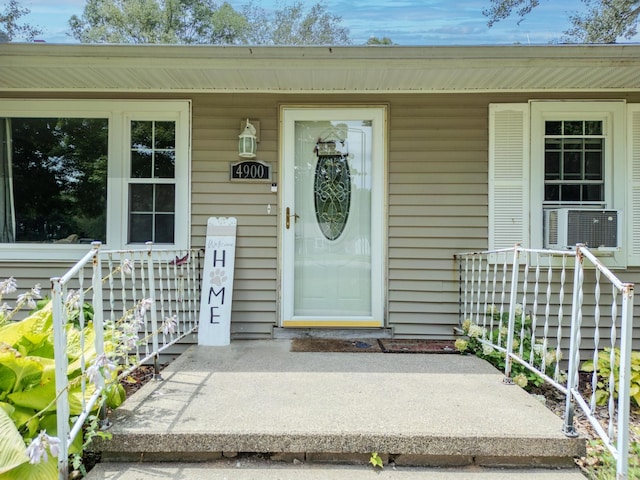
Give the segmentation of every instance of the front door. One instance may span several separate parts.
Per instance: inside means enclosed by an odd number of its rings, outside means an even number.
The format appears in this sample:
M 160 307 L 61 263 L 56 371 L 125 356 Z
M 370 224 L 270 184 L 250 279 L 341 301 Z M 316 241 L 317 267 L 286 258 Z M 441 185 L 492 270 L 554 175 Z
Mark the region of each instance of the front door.
M 283 156 L 282 167 L 282 327 L 383 327 L 384 295 L 384 193 L 385 107 L 355 108 L 319 108 L 283 107 L 281 112 Z

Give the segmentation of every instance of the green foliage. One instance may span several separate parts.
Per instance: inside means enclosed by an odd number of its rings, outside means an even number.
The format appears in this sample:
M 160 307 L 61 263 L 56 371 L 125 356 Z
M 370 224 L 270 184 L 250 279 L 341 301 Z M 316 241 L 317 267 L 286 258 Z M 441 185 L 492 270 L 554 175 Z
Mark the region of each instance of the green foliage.
M 21 38 L 27 41 L 33 41 L 36 36 L 43 32 L 39 29 L 29 25 L 23 25 L 17 24 L 20 18 L 30 13 L 30 10 L 26 8 L 21 8 L 17 0 L 9 0 L 5 5 L 5 10 L 0 13 L 0 43 L 5 42 L 9 42 L 17 38 Z
M 73 36 L 82 43 L 197 44 L 239 45 L 243 44 L 266 45 L 340 45 L 350 43 L 347 29 L 341 25 L 341 17 L 328 13 L 325 3 L 317 3 L 306 9 L 304 2 L 297 1 L 280 9 L 268 10 L 253 2 L 247 3 L 239 13 L 227 1 L 219 5 L 212 0 L 132 0 L 125 2 L 114 0 L 88 0 L 81 17 L 74 15 L 69 21 Z
M 610 451 L 606 448 L 601 440 L 589 440 L 587 451 L 587 456 L 582 462 L 582 468 L 590 480 L 616 480 L 617 476 L 616 467 L 616 462 Z M 640 479 L 640 442 L 631 440 L 629 450 L 629 466 L 627 478 L 632 479 Z
M 610 396 L 609 382 L 611 371 L 611 348 L 605 348 L 598 353 L 597 372 L 596 403 L 599 405 L 605 405 Z M 630 395 L 632 401 L 636 406 L 640 407 L 640 352 L 634 350 L 631 354 Z M 619 386 L 620 352 L 618 348 L 613 349 L 614 359 L 614 366 L 613 370 L 614 382 L 614 398 L 618 398 Z M 581 370 L 585 372 L 594 372 L 594 364 L 593 360 L 585 361 L 581 366 Z
M 640 2 L 636 0 L 582 0 L 588 5 L 588 11 L 585 15 L 575 14 L 569 16 L 573 26 L 565 32 L 567 41 L 572 41 L 582 43 L 615 43 L 619 38 L 630 39 L 636 35 L 637 31 L 638 16 L 640 12 Z
M 506 364 L 506 353 L 480 340 L 506 349 L 507 339 L 508 312 L 499 313 L 493 305 L 487 313 L 487 324 L 494 327 L 487 332 L 487 329 L 468 320 L 463 323 L 463 332 L 469 339 L 457 339 L 456 348 L 462 353 L 468 352 L 474 354 L 490 363 L 498 369 L 504 372 Z M 513 352 L 528 362 L 533 358 L 533 365 L 553 378 L 558 359 L 556 351 L 548 348 L 544 343 L 538 342 L 533 346 L 531 340 L 532 334 L 530 317 L 517 308 L 514 324 Z M 511 364 L 511 377 L 515 383 L 524 388 L 528 386 L 541 386 L 545 381 L 538 375 L 514 360 Z
M 254 1 L 243 8 L 243 13 L 247 19 L 250 26 L 244 43 L 259 45 L 346 45 L 350 44 L 349 29 L 341 25 L 341 17 L 328 12 L 326 4 L 322 2 L 311 5 L 307 11 L 303 1 L 296 1 L 279 10 L 272 11 L 259 7 Z
M 25 452 L 26 446 L 44 431 L 50 436 L 56 436 L 56 405 L 55 366 L 53 354 L 52 302 L 48 301 L 20 322 L 3 322 L 0 328 L 0 451 L 0 480 L 14 479 L 57 479 L 57 461 L 53 454 L 42 461 L 31 464 Z M 67 324 L 68 390 L 71 416 L 81 414 L 83 399 L 88 400 L 95 391 L 95 385 L 87 380 L 83 394 L 81 356 L 88 365 L 96 356 L 93 344 L 95 335 L 92 323 L 87 320 L 83 332 L 79 330 L 79 313 L 70 308 L 68 317 L 73 320 Z M 111 404 L 116 406 L 123 402 L 124 392 L 116 381 L 115 372 L 111 372 L 106 381 L 110 383 L 104 394 Z M 72 446 L 71 453 L 79 454 L 84 449 L 82 438 L 78 437 Z M 82 310 L 92 319 L 92 310 L 86 306 Z M 80 342 L 81 333 L 86 339 L 83 347 Z
M 0 410 L 0 475 L 15 468 L 29 460 L 25 452 L 24 444 L 21 436 L 15 427 L 15 425 L 10 415 L 15 410 L 8 404 L 2 404 Z
M 565 31 L 565 37 L 562 41 L 585 43 L 615 43 L 619 38 L 630 39 L 637 33 L 637 26 L 640 13 L 640 0 L 581 0 L 587 5 L 587 12 L 583 15 L 575 13 L 569 16 L 572 27 Z M 540 5 L 539 0 L 490 0 L 491 7 L 482 11 L 488 19 L 488 27 L 513 15 L 519 16 L 521 21 L 535 8 Z
M 397 45 L 388 37 L 379 38 L 374 36 L 372 37 L 371 37 L 367 40 L 366 45 L 375 46 L 380 46 Z
M 88 0 L 81 18 L 74 14 L 69 21 L 74 38 L 83 43 L 129 43 L 148 44 L 152 43 L 173 44 L 212 44 L 235 43 L 233 39 L 240 38 L 247 27 L 246 20 L 226 2 L 219 7 L 211 0 L 133 0 L 125 2 L 114 0 Z
M 378 467 L 382 469 L 384 466 L 383 462 L 381 458 L 377 452 L 372 452 L 369 462 L 374 468 Z

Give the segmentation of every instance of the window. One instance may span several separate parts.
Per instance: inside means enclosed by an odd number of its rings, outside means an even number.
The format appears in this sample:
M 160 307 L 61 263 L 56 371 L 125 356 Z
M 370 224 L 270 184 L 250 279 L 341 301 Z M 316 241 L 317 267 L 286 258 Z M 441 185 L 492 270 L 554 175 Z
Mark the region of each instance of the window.
M 545 120 L 544 125 L 545 132 L 544 139 L 544 206 L 586 205 L 591 206 L 604 207 L 604 176 L 605 154 L 603 128 L 603 121 L 571 120 Z
M 165 246 L 187 247 L 189 227 L 189 103 L 184 101 L 135 102 L 119 101 L 33 101 L 0 100 L 0 254 L 3 258 L 28 259 L 74 259 L 86 251 L 91 241 L 100 241 L 108 248 L 121 248 L 150 241 Z
M 3 141 L 0 156 L 0 169 L 2 173 L 0 184 L 3 202 L 0 214 L 2 218 L 1 243 L 89 243 L 94 240 L 106 242 L 107 175 L 108 159 L 108 118 L 76 118 L 60 117 L 38 118 L 0 118 Z
M 128 243 L 142 243 L 148 241 L 171 244 L 174 242 L 176 213 L 175 206 L 175 122 L 132 121 L 130 125 L 131 131 L 131 167 L 129 184 Z
M 631 163 L 626 143 L 627 105 L 621 101 L 533 101 L 527 104 L 496 104 L 490 106 L 489 171 L 489 249 L 513 246 L 516 242 L 531 248 L 543 248 L 545 212 L 559 208 L 622 210 L 625 225 L 632 214 L 627 194 L 629 187 L 627 174 Z M 623 230 L 621 237 L 622 250 L 610 254 L 605 263 L 611 266 L 626 266 L 630 244 Z

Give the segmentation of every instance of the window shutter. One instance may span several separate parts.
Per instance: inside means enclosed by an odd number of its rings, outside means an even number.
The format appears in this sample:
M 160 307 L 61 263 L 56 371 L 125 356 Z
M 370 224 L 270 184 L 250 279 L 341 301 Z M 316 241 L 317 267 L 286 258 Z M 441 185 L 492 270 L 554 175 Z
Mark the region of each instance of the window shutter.
M 628 242 L 628 265 L 640 266 L 640 104 L 628 105 L 629 145 L 629 161 L 628 173 L 630 181 L 629 184 L 629 199 L 623 214 L 623 220 L 628 225 L 629 231 L 627 236 Z
M 529 155 L 530 147 L 529 104 L 492 104 L 489 108 L 489 230 L 488 237 L 490 250 L 501 248 L 512 247 L 517 243 L 529 247 Z

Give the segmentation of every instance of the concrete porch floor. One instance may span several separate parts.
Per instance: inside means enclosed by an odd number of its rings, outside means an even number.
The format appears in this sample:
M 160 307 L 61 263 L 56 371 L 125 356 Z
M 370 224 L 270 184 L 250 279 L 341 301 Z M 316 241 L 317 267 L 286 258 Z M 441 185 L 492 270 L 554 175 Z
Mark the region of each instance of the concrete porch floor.
M 530 478 L 584 478 L 572 465 L 572 458 L 584 454 L 585 440 L 568 438 L 561 433 L 562 421 L 518 386 L 502 384 L 502 374 L 478 357 L 449 354 L 325 353 L 291 353 L 289 340 L 234 341 L 229 347 L 191 347 L 162 372 L 163 380 L 146 384 L 111 415 L 113 439 L 99 444 L 105 462 L 214 462 L 218 459 L 234 462 L 238 452 L 262 452 L 270 459 L 283 460 L 280 476 L 264 478 L 312 478 L 318 462 L 366 464 L 372 451 L 399 469 L 432 467 L 459 468 L 458 473 L 500 467 L 524 469 L 564 467 L 541 477 L 527 469 Z M 124 464 L 102 463 L 91 472 L 88 479 L 198 478 L 198 470 L 205 468 L 202 478 L 214 478 L 217 470 L 222 478 L 263 478 L 226 475 L 224 464 L 188 463 L 150 463 Z M 144 476 L 145 469 L 158 473 L 166 469 L 167 476 Z M 187 476 L 171 476 L 170 471 L 191 471 Z M 500 478 L 495 471 L 491 474 L 469 478 Z M 239 475 L 239 460 L 229 468 Z M 465 478 L 454 473 L 450 476 L 420 478 Z M 291 469 L 294 460 L 305 469 Z M 319 478 L 335 478 L 319 471 Z

